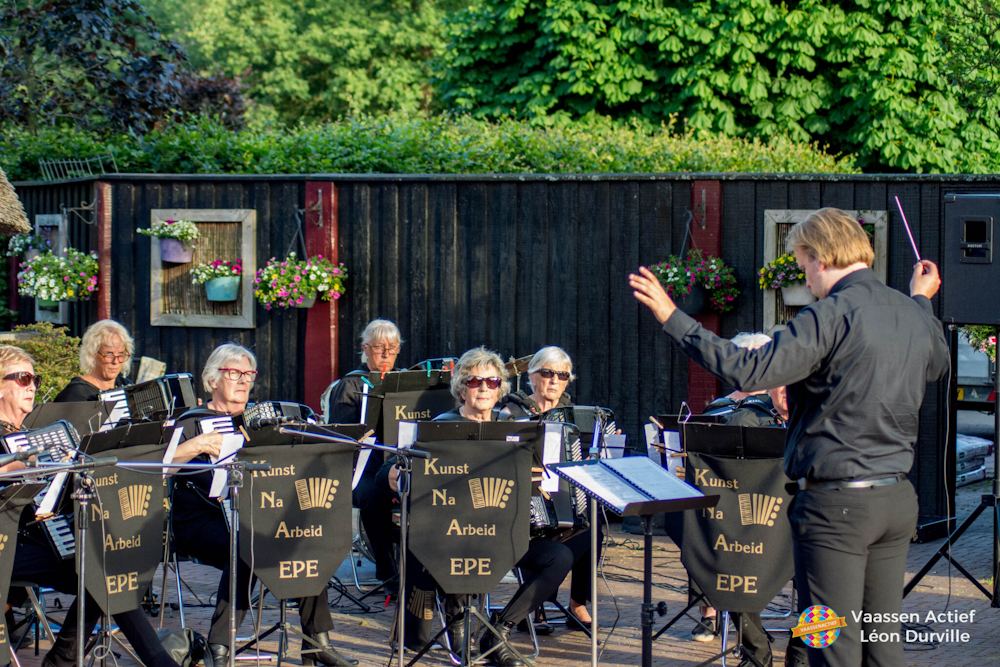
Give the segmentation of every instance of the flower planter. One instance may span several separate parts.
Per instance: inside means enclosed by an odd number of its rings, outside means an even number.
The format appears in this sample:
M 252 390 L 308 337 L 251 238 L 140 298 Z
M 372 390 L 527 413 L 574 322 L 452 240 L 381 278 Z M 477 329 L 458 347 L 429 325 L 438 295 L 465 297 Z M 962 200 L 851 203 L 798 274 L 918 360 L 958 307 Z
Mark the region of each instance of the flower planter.
M 312 307 L 315 303 L 316 299 L 316 294 L 314 291 L 309 297 L 303 297 L 302 303 L 296 305 L 297 308 L 308 308 Z
M 190 263 L 193 259 L 194 248 L 177 239 L 167 238 L 162 238 L 160 241 L 161 257 L 162 261 L 179 264 Z
M 239 297 L 240 276 L 229 276 L 211 279 L 205 283 L 207 301 L 224 302 L 234 301 Z
M 782 301 L 787 306 L 805 306 L 817 300 L 805 283 L 781 287 Z
M 60 302 L 57 300 L 44 299 L 38 298 L 37 301 L 37 306 L 45 308 L 58 308 Z
M 689 315 L 696 315 L 703 312 L 707 303 L 706 293 L 704 287 L 698 283 L 692 286 L 690 293 L 680 298 L 674 299 L 676 306 L 683 312 Z

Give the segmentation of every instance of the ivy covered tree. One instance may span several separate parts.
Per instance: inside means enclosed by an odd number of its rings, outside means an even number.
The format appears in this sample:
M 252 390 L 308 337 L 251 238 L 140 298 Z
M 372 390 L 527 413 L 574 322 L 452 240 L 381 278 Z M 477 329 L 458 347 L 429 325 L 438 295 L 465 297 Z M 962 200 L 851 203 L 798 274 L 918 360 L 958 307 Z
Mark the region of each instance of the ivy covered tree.
M 148 130 L 177 104 L 180 88 L 178 69 L 184 58 L 183 50 L 175 43 L 161 36 L 141 5 L 134 0 L 3 0 L 0 4 L 0 120 L 25 125 L 34 133 L 41 125 L 64 123 L 83 128 Z
M 734 135 L 775 136 L 820 142 L 839 152 L 855 153 L 862 168 L 925 171 L 989 171 L 1000 167 L 1000 120 L 995 103 L 965 93 L 955 84 L 949 42 L 978 40 L 984 28 L 976 21 L 954 21 L 949 0 L 801 0 L 793 3 L 774 0 L 590 0 L 479 0 L 449 23 L 449 44 L 437 66 L 437 83 L 443 101 L 477 116 L 579 117 L 594 113 L 616 117 L 640 117 L 657 124 L 677 113 L 691 127 Z

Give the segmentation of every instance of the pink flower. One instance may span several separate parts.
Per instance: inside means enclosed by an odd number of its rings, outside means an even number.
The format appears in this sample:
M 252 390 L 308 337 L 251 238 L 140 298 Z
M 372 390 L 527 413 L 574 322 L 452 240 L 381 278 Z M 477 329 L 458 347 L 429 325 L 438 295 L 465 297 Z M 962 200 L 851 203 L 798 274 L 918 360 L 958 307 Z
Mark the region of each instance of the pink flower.
M 297 283 L 301 281 L 301 277 L 299 276 L 294 276 L 294 281 Z
M 302 304 L 304 300 L 302 297 L 300 297 L 296 300 L 296 304 Z

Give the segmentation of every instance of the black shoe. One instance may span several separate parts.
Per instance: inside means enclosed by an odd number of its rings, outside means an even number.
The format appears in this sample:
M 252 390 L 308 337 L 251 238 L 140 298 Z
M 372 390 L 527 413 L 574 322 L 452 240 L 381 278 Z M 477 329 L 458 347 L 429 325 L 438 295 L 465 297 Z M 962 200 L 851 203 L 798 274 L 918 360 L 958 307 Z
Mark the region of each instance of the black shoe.
M 319 664 L 329 667 L 353 667 L 360 662 L 355 659 L 349 658 L 343 655 L 330 645 L 328 635 L 326 632 L 306 636 L 318 644 L 321 650 L 303 639 L 301 660 L 303 667 L 310 667 Z
M 524 663 L 505 642 L 509 641 L 510 633 L 515 624 L 500 621 L 498 614 L 494 613 L 491 617 L 490 622 L 499 632 L 499 637 L 487 628 L 480 641 L 480 651 L 484 654 L 491 649 L 498 647 L 489 656 L 491 663 L 497 667 L 524 667 Z
M 75 625 L 71 628 L 64 627 L 57 635 L 53 645 L 43 658 L 42 663 L 42 667 L 73 667 L 76 663 L 77 653 L 76 646 L 77 631 Z M 63 629 L 68 632 L 63 635 Z
M 465 646 L 465 624 L 464 615 L 460 615 L 453 618 L 445 618 L 449 627 L 447 631 L 448 639 L 452 652 L 461 658 L 463 654 Z M 473 641 L 470 648 L 470 657 L 469 662 L 474 661 L 479 655 L 479 650 Z
M 207 655 L 211 657 L 211 663 L 213 667 L 227 667 L 229 660 L 229 648 L 228 644 L 217 644 L 209 643 Z M 206 667 L 208 667 L 207 660 L 206 661 Z

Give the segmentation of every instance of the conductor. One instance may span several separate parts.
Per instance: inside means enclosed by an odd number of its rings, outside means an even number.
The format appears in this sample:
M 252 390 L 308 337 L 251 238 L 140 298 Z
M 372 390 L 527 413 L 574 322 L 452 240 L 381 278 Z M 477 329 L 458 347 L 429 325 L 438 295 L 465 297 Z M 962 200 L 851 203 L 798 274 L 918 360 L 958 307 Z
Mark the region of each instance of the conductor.
M 942 325 L 935 317 L 929 300 L 941 286 L 937 266 L 925 259 L 914 266 L 908 297 L 882 284 L 870 269 L 875 255 L 858 221 L 836 208 L 818 210 L 790 230 L 786 240 L 818 301 L 803 309 L 770 343 L 756 350 L 741 349 L 715 336 L 678 309 L 646 266 L 628 277 L 635 298 L 649 307 L 665 330 L 695 362 L 745 392 L 786 384 L 790 416 L 784 456 L 786 475 L 797 482 L 797 493 L 789 510 L 801 611 L 817 604 L 828 607 L 847 622 L 836 641 L 822 649 L 808 648 L 809 665 L 903 665 L 902 643 L 862 643 L 862 632 L 900 632 L 900 623 L 855 622 L 856 614 L 870 612 L 869 618 L 899 618 L 908 544 L 918 516 L 917 498 L 906 474 L 912 467 L 920 406 L 928 383 L 946 375 L 949 358 Z

